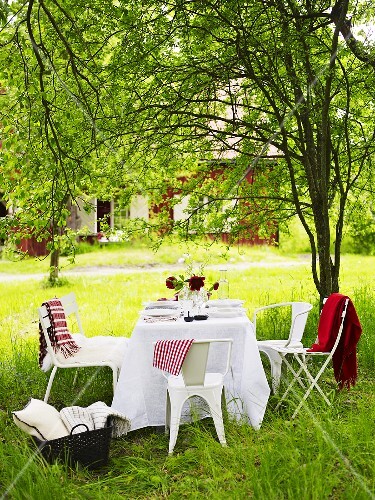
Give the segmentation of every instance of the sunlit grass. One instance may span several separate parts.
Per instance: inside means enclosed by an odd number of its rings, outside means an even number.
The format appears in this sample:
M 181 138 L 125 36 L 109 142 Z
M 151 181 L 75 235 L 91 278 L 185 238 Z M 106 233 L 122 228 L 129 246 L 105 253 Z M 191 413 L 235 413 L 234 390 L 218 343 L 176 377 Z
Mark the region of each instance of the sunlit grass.
M 294 404 L 289 400 L 277 414 L 273 410 L 277 401 L 276 395 L 271 397 L 260 432 L 238 422 L 226 421 L 228 448 L 222 448 L 217 441 L 211 419 L 181 427 L 174 456 L 167 457 L 168 438 L 152 429 L 139 430 L 112 442 L 109 466 L 95 473 L 83 470 L 73 471 L 60 464 L 47 465 L 33 454 L 34 448 L 28 437 L 13 424 L 11 410 L 23 408 L 30 397 L 43 398 L 48 378 L 37 367 L 38 331 L 36 308 L 49 297 L 75 291 L 79 303 L 83 325 L 87 336 L 105 334 L 130 336 L 138 317 L 143 301 L 168 295 L 164 280 L 169 274 L 169 261 L 175 265 L 183 252 L 172 246 L 153 261 L 164 265 L 162 270 L 149 265 L 152 252 L 136 248 L 125 265 L 143 264 L 146 269 L 108 276 L 98 275 L 69 276 L 68 285 L 57 289 L 45 289 L 40 280 L 0 282 L 0 427 L 0 492 L 8 490 L 11 499 L 39 498 L 188 498 L 239 499 L 252 497 L 262 499 L 306 498 L 319 499 L 373 498 L 375 487 L 373 428 L 375 413 L 374 372 L 375 354 L 374 257 L 343 256 L 341 290 L 353 298 L 364 330 L 358 347 L 359 377 L 357 385 L 349 392 L 335 393 L 332 373 L 328 373 L 325 382 L 332 392 L 333 406 L 327 408 L 316 395 L 310 399 L 309 412 L 303 411 L 294 422 L 289 420 Z M 246 262 L 259 264 L 241 269 L 229 266 L 230 296 L 243 298 L 250 318 L 256 306 L 287 300 L 305 300 L 315 304 L 307 325 L 307 340 L 315 339 L 318 316 L 318 297 L 311 276 L 309 259 L 277 254 L 274 249 L 246 249 Z M 74 370 L 59 370 L 49 402 L 59 409 L 74 403 L 84 406 L 98 400 L 111 404 L 111 371 L 105 368 L 80 370 L 77 383 L 73 386 Z M 99 262 L 116 263 L 124 249 L 116 248 L 78 256 L 84 258 L 79 265 L 97 266 Z M 18 269 L 14 274 L 33 272 L 22 263 L 6 264 Z M 218 277 L 218 270 L 208 266 L 206 276 L 210 282 Z M 209 262 L 213 266 L 221 263 L 216 256 Z M 88 383 L 88 387 L 77 401 L 77 394 Z M 180 263 L 172 271 L 184 270 L 184 264 Z M 279 259 L 288 264 L 272 267 Z M 242 253 L 236 259 L 233 264 L 241 263 Z M 273 336 L 269 328 L 263 334 Z M 200 260 L 198 249 L 194 260 Z

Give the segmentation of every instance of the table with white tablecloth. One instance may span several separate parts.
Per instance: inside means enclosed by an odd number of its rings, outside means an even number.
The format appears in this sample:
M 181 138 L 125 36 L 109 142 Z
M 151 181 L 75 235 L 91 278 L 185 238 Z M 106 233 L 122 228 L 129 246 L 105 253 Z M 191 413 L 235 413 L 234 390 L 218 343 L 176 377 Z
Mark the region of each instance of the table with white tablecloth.
M 172 339 L 208 339 L 233 338 L 233 344 L 231 368 L 225 378 L 225 394 L 229 413 L 237 418 L 244 418 L 257 430 L 262 422 L 270 392 L 257 345 L 252 322 L 244 315 L 227 318 L 209 318 L 203 321 L 184 322 L 182 317 L 176 321 L 148 323 L 141 317 L 138 321 L 130 339 L 123 361 L 112 404 L 112 408 L 126 415 L 131 420 L 131 430 L 152 426 L 163 426 L 165 422 L 165 411 L 167 382 L 161 371 L 153 366 L 153 357 L 154 343 L 159 340 Z M 208 372 L 220 369 L 224 359 L 220 344 L 214 344 L 208 360 Z

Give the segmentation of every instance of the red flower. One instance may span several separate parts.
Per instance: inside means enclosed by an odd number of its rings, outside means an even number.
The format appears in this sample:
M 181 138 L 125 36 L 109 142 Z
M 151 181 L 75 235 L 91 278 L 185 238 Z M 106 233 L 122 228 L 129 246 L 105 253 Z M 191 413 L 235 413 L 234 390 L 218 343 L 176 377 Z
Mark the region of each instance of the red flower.
M 192 276 L 189 280 L 189 287 L 191 291 L 199 291 L 203 286 L 204 288 L 204 283 L 205 277 L 196 276 Z
M 173 276 L 166 278 L 166 284 L 167 288 L 171 289 L 175 289 L 175 286 L 176 278 Z
M 219 282 L 215 282 L 212 287 L 212 289 L 216 291 L 217 289 L 218 291 L 219 286 Z

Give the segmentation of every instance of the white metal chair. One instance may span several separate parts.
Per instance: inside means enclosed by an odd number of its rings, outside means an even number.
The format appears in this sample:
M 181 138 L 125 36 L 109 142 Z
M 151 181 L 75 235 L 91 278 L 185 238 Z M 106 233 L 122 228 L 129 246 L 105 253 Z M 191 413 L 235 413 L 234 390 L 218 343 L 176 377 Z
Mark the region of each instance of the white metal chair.
M 313 389 L 316 389 L 328 405 L 331 404 L 326 395 L 318 384 L 318 381 L 332 359 L 339 345 L 343 333 L 344 323 L 348 307 L 349 299 L 342 296 L 345 299 L 343 303 L 338 303 L 336 307 L 343 307 L 341 314 L 341 318 L 338 330 L 331 332 L 331 336 L 337 336 L 330 351 L 316 350 L 310 352 L 307 348 L 288 346 L 275 348 L 286 364 L 289 371 L 292 373 L 293 377 L 286 390 L 274 410 L 277 410 L 297 381 L 305 392 L 293 414 L 291 419 L 295 418 L 302 406 Z M 308 368 L 308 360 L 317 357 L 321 357 L 325 358 L 316 374 L 313 375 Z M 298 364 L 298 371 L 294 368 L 286 357 L 291 354 Z M 301 374 L 306 376 L 305 380 L 301 379 Z M 323 320 L 321 315 L 320 321 Z
M 47 354 L 49 358 L 49 364 L 53 367 L 49 379 L 44 399 L 44 403 L 48 401 L 52 385 L 58 368 L 73 368 L 101 366 L 107 366 L 112 369 L 113 377 L 113 391 L 116 386 L 123 358 L 127 347 L 128 339 L 123 337 L 103 336 L 96 336 L 88 339 L 84 334 L 79 314 L 78 307 L 74 292 L 60 298 L 67 320 L 69 316 L 74 315 L 75 322 L 79 330 L 79 334 L 72 334 L 72 338 L 80 347 L 79 351 L 73 356 L 66 358 L 52 347 L 48 333 L 48 329 L 51 325 L 46 307 L 42 305 L 38 310 L 39 320 L 42 328 L 47 348 Z M 50 368 L 46 367 L 46 371 Z
M 190 398 L 194 396 L 199 396 L 207 402 L 210 411 L 220 443 L 225 447 L 226 441 L 221 406 L 224 384 L 224 378 L 230 368 L 233 339 L 209 339 L 205 340 L 195 340 L 191 346 L 182 365 L 180 376 L 169 376 L 165 375 L 168 381 L 167 391 L 166 414 L 166 422 L 165 427 L 167 433 L 170 428 L 169 451 L 171 455 L 175 446 L 179 430 L 182 409 L 185 402 Z M 226 344 L 226 358 L 225 367 L 222 373 L 207 373 L 207 362 L 210 346 L 215 343 Z
M 309 303 L 303 302 L 285 302 L 281 303 L 272 304 L 255 309 L 253 320 L 256 338 L 257 336 L 256 326 L 257 322 L 257 315 L 267 310 L 278 308 L 289 308 L 291 312 L 290 328 L 288 338 L 283 340 L 257 340 L 258 350 L 265 353 L 270 361 L 272 385 L 273 392 L 276 393 L 280 383 L 282 364 L 283 359 L 278 352 L 276 348 L 289 346 L 298 347 L 302 347 L 302 339 L 308 315 L 313 306 Z

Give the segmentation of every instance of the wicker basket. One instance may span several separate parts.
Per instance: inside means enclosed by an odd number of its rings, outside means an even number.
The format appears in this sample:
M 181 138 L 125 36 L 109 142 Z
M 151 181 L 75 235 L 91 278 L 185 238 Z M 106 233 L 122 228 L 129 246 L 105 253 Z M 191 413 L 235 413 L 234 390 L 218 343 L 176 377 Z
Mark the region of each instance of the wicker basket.
M 106 427 L 90 431 L 85 424 L 79 424 L 73 427 L 70 435 L 57 439 L 46 441 L 41 441 L 36 438 L 34 438 L 38 446 L 39 451 L 46 461 L 50 463 L 57 459 L 62 460 L 74 467 L 78 463 L 91 469 L 96 469 L 108 463 L 110 445 L 112 430 L 109 420 Z M 73 434 L 74 429 L 82 425 L 86 427 L 86 431 Z

